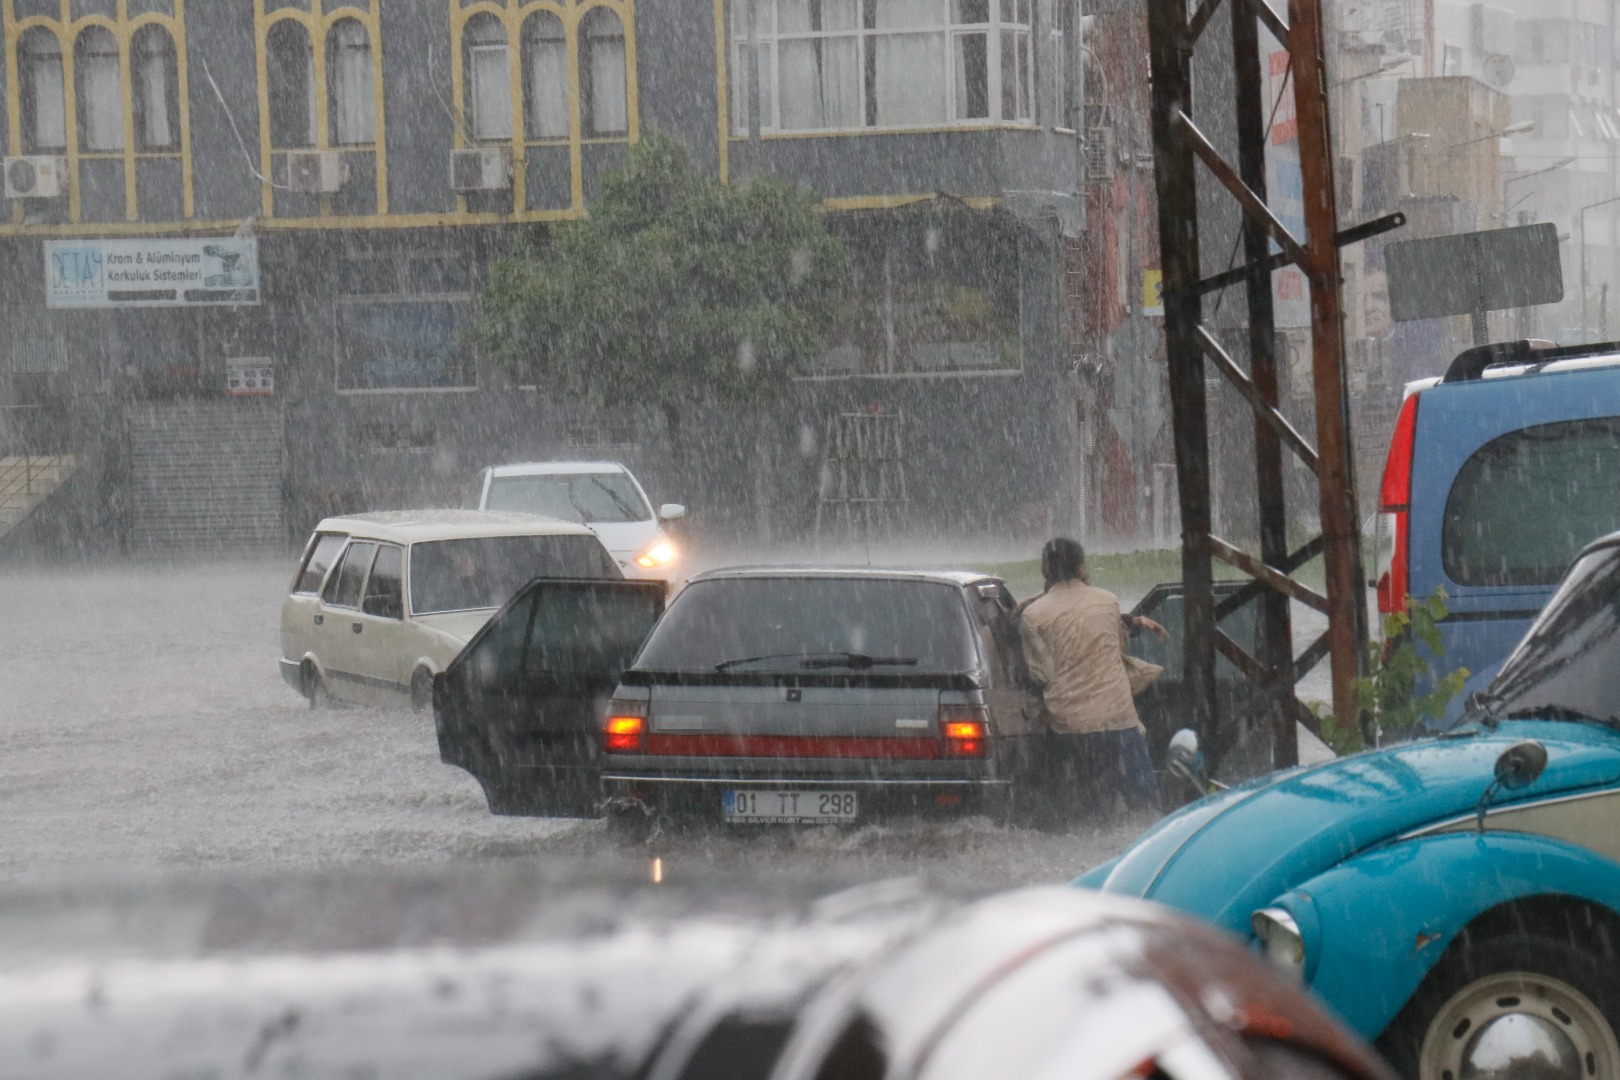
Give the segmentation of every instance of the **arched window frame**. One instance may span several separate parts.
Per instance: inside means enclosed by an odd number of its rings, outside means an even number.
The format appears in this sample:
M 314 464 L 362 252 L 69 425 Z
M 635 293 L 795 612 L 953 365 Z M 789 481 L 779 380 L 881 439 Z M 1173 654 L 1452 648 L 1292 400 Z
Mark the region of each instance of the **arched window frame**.
M 13 0 L 0 0 L 0 13 L 8 30 L 5 49 L 6 92 L 9 105 L 5 152 L 14 156 L 27 152 L 62 153 L 69 173 L 67 221 L 75 224 L 83 220 L 79 175 L 81 158 L 122 159 L 126 221 L 139 221 L 137 162 L 144 158 L 169 158 L 181 161 L 181 213 L 186 220 L 195 216 L 189 120 L 189 76 L 186 57 L 185 0 L 168 0 L 169 11 L 149 11 L 136 15 L 87 14 L 75 19 L 36 14 L 18 19 Z M 92 27 L 109 33 L 117 44 L 119 118 L 114 129 L 120 149 L 92 150 L 86 145 L 80 123 L 82 109 L 78 100 L 81 75 L 74 60 L 83 33 Z M 47 146 L 34 144 L 23 129 L 23 80 L 19 62 L 22 41 L 37 30 L 54 35 L 60 49 L 64 146 Z M 138 128 L 131 67 L 133 40 L 150 26 L 162 29 L 172 45 L 173 66 L 170 99 L 171 142 L 166 149 L 142 149 Z M 21 221 L 22 207 L 13 207 L 14 221 Z
M 584 10 L 579 20 L 576 41 L 578 61 L 581 124 L 584 137 L 591 139 L 629 138 L 630 93 L 629 40 L 624 19 L 617 10 L 598 3 Z
M 464 115 L 469 139 L 482 143 L 498 143 L 510 141 L 514 135 L 513 88 L 511 39 L 504 19 L 490 11 L 478 11 L 468 19 L 462 33 Z
M 523 71 L 524 135 L 530 143 L 567 141 L 571 126 L 571 113 L 568 77 L 568 35 L 566 26 L 559 14 L 550 10 L 531 10 L 523 19 L 521 42 L 521 62 Z
M 279 150 L 312 148 L 318 144 L 317 85 L 314 44 L 307 25 L 302 20 L 282 19 L 269 27 L 265 41 L 269 139 L 272 147 Z M 302 110 L 301 116 L 293 111 L 294 106 Z
M 450 0 L 453 69 L 450 82 L 457 117 L 456 146 L 487 145 L 467 119 L 471 100 L 467 70 L 467 33 L 474 20 L 486 14 L 500 20 L 506 29 L 513 84 L 514 120 L 511 138 L 514 206 L 520 215 L 528 212 L 526 163 L 529 148 L 541 146 L 569 147 L 572 215 L 583 211 L 583 143 L 634 143 L 639 137 L 635 39 L 634 0 Z M 591 94 L 581 85 L 590 78 L 591 58 L 585 35 L 586 20 L 599 11 L 596 21 L 615 20 L 600 46 L 612 52 L 624 84 L 618 95 Z M 613 124 L 599 124 L 592 107 L 603 97 L 616 102 Z M 579 80 L 570 84 L 570 72 Z
M 326 71 L 329 142 L 332 147 L 371 147 L 377 144 L 376 94 L 377 88 L 373 36 L 364 21 L 350 16 L 334 18 L 326 30 Z
M 137 152 L 145 153 L 173 152 L 180 146 L 180 128 L 178 52 L 172 35 L 161 25 L 148 23 L 136 29 L 130 40 L 130 71 L 132 119 Z
M 388 214 L 387 118 L 384 99 L 379 0 L 308 0 L 305 7 L 284 7 L 268 12 L 266 0 L 253 0 L 257 43 L 260 114 L 260 176 L 274 176 L 275 158 L 291 149 L 340 150 L 348 154 L 372 154 L 375 162 L 376 215 Z M 268 36 L 271 30 L 285 19 L 301 23 L 311 39 L 314 94 L 313 146 L 296 148 L 273 146 L 269 120 Z M 337 24 L 352 19 L 364 28 L 370 56 L 371 141 L 363 144 L 338 144 L 333 137 L 329 35 Z M 275 217 L 275 189 L 269 181 L 261 181 L 262 214 Z M 321 212 L 324 217 L 333 211 L 323 204 Z
M 57 153 L 65 151 L 68 145 L 68 127 L 66 78 L 68 74 L 67 55 L 60 38 L 53 30 L 38 25 L 27 28 L 17 39 L 18 96 L 21 139 L 20 150 L 30 154 Z
M 122 156 L 130 143 L 126 136 L 124 51 L 113 31 L 99 21 L 84 26 L 75 34 L 71 62 L 74 81 L 75 121 L 78 145 L 82 155 Z

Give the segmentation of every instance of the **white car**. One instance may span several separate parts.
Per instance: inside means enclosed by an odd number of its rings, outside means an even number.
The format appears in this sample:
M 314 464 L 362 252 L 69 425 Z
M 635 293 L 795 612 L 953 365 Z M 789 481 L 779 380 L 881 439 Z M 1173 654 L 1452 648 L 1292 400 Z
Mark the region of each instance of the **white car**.
M 383 704 L 406 701 L 419 710 L 431 704 L 432 680 L 511 596 L 534 577 L 621 579 L 622 573 L 594 531 L 576 523 L 527 515 L 461 510 L 423 510 L 372 513 L 323 519 L 308 542 L 282 612 L 280 669 L 285 680 L 316 707 L 327 697 Z
M 495 466 L 484 470 L 478 506 L 483 510 L 531 513 L 583 523 L 597 533 L 627 576 L 668 580 L 673 575 L 680 554 L 662 524 L 685 516 L 687 508 L 674 502 L 662 505 L 655 515 L 643 488 L 626 467 L 614 462 L 543 462 Z

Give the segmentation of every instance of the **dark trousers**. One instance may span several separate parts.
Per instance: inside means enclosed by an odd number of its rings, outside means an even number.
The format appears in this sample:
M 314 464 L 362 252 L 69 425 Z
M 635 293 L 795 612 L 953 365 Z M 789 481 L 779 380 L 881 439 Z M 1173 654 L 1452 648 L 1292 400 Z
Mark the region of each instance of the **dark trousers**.
M 1026 822 L 1046 829 L 1107 820 L 1123 809 L 1128 812 L 1156 812 L 1160 805 L 1158 783 L 1142 732 L 1135 729 L 1080 734 L 1044 733 L 1015 740 L 1021 744 L 1014 767 L 1015 799 Z

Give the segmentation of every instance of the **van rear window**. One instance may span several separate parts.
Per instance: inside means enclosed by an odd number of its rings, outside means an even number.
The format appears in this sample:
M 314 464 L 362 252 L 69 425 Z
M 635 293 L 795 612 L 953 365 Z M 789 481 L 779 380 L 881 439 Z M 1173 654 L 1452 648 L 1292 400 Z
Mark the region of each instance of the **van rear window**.
M 1533 426 L 1499 437 L 1478 450 L 1459 471 L 1448 496 L 1442 532 L 1442 560 L 1446 574 L 1458 584 L 1474 586 L 1536 586 L 1556 584 L 1586 544 L 1620 527 L 1620 416 Z

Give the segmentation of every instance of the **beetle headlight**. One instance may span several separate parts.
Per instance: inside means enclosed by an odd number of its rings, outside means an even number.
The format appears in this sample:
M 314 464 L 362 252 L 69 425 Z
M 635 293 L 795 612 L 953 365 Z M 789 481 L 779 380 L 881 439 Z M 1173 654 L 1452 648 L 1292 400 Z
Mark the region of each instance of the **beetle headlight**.
M 1303 981 L 1307 959 L 1303 936 L 1295 919 L 1287 909 L 1272 907 L 1255 911 L 1251 917 L 1251 924 L 1262 953 L 1273 966 Z

